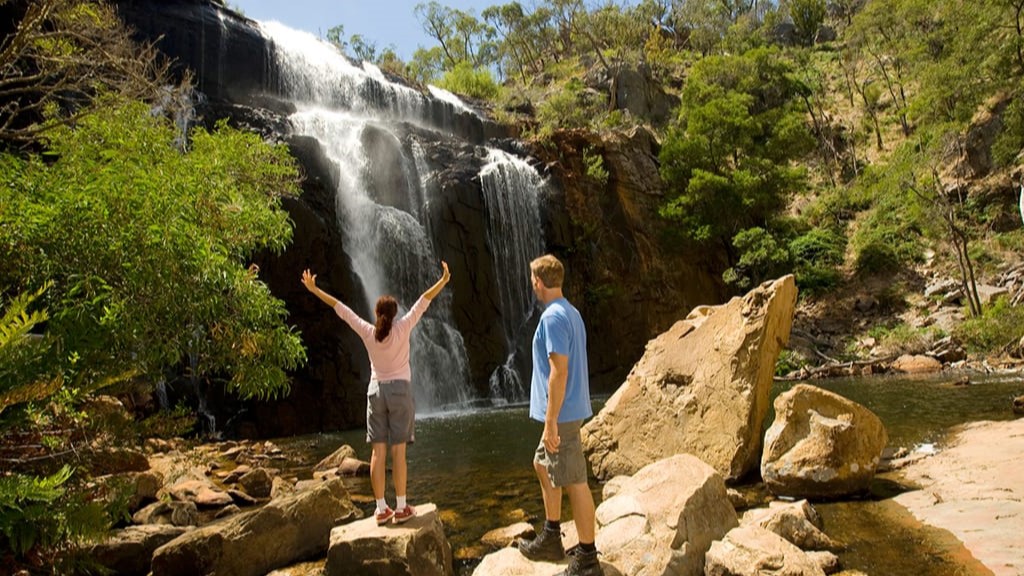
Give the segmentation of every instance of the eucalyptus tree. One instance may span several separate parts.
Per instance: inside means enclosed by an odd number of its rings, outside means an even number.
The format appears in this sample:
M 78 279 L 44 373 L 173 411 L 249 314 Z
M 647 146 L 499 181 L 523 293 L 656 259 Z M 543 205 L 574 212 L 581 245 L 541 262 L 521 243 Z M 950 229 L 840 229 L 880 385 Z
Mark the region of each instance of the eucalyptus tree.
M 752 228 L 761 228 L 772 233 L 777 218 L 792 196 L 805 186 L 805 171 L 792 163 L 812 149 L 814 140 L 808 129 L 798 93 L 802 88 L 792 81 L 792 66 L 777 49 L 759 48 L 740 55 L 711 56 L 698 61 L 693 67 L 684 89 L 678 117 L 670 126 L 659 155 L 662 176 L 669 188 L 672 199 L 660 210 L 663 216 L 677 223 L 681 238 L 699 245 L 723 248 L 733 266 L 741 261 L 743 248 L 734 243 L 738 234 Z
M 438 42 L 443 58 L 443 66 L 446 71 L 454 68 L 459 62 L 467 61 L 475 68 L 491 66 L 495 60 L 496 47 L 494 42 L 495 30 L 485 22 L 481 22 L 473 13 L 451 8 L 432 0 L 427 4 L 420 3 L 415 6 L 414 12 L 427 34 Z
M 825 20 L 826 10 L 826 0 L 790 0 L 786 6 L 795 28 L 797 36 L 803 45 L 809 45 L 813 44 L 819 28 Z
M 529 83 L 529 78 L 542 72 L 550 56 L 544 49 L 551 41 L 551 31 L 546 25 L 551 13 L 542 6 L 529 13 L 518 1 L 502 5 L 496 5 L 489 7 L 482 12 L 482 17 L 495 31 L 497 42 L 497 55 L 507 78 L 515 71 L 524 84 Z

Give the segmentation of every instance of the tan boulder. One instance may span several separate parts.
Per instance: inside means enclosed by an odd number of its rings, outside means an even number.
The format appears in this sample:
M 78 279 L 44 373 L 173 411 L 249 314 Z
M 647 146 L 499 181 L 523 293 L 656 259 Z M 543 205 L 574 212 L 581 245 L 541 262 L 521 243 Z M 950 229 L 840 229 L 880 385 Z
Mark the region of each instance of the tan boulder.
M 89 556 L 92 561 L 116 574 L 123 576 L 144 576 L 150 571 L 150 559 L 157 548 L 185 533 L 186 528 L 160 524 L 152 524 L 143 526 L 132 526 L 112 532 L 106 539 L 89 547 Z
M 690 453 L 712 466 L 727 479 L 737 479 L 757 466 L 775 363 L 782 347 L 788 342 L 797 292 L 792 275 L 763 284 L 745 295 L 719 307 L 702 307 L 647 344 L 646 352 L 598 415 L 583 427 L 584 445 L 595 475 L 604 480 L 620 474 L 628 475 L 653 462 L 677 454 Z
M 191 531 L 158 548 L 152 557 L 151 576 L 193 576 L 199 574 L 211 574 L 239 576 L 262 576 L 271 571 L 323 553 L 327 550 L 332 527 L 357 517 L 359 513 L 352 503 L 342 479 L 338 479 L 272 502 L 256 510 L 235 515 Z
M 519 538 L 533 539 L 537 534 L 533 526 L 526 522 L 520 522 L 512 525 L 491 530 L 484 534 L 481 538 L 481 543 L 487 547 L 495 549 L 509 546 Z
M 723 479 L 713 468 L 691 455 L 677 455 L 646 466 L 629 479 L 619 480 L 615 495 L 603 501 L 596 511 L 598 530 L 596 541 L 602 560 L 623 573 L 633 576 L 650 576 L 666 574 L 681 576 L 700 576 L 703 572 L 704 556 L 713 541 L 723 536 L 738 523 L 736 514 L 729 501 Z
M 346 444 L 341 446 L 330 455 L 321 460 L 313 469 L 315 471 L 325 471 L 334 468 L 339 468 L 346 459 L 357 459 L 356 451 L 351 446 Z
M 838 550 L 843 547 L 822 531 L 823 523 L 817 512 L 806 499 L 795 502 L 771 502 L 768 508 L 759 508 L 746 511 L 741 520 L 741 525 L 751 525 L 763 528 L 780 536 L 804 551 Z
M 775 494 L 806 498 L 830 498 L 865 492 L 873 478 L 888 439 L 884 426 L 878 417 L 866 408 L 837 394 L 807 384 L 799 384 L 777 397 L 774 404 L 776 419 L 765 434 L 765 444 L 761 467 L 761 474 L 767 488 Z
M 534 562 L 527 559 L 516 548 L 506 548 L 497 552 L 487 555 L 473 571 L 473 576 L 554 576 L 565 570 L 565 565 L 561 563 L 539 562 Z M 605 570 L 606 576 L 610 575 L 609 571 Z
M 892 365 L 892 369 L 895 371 L 908 374 L 925 374 L 938 372 L 942 370 L 942 362 L 930 356 L 922 355 L 902 355 L 895 360 Z
M 707 553 L 704 575 L 709 576 L 759 576 L 767 574 L 782 576 L 825 576 L 825 572 L 818 564 L 798 548 L 778 535 L 756 526 L 744 526 L 732 530 L 720 541 L 714 542 Z
M 381 574 L 396 576 L 453 576 L 453 559 L 450 545 L 446 538 L 435 504 L 428 503 L 417 506 L 417 515 L 403 524 L 378 526 L 373 517 L 334 528 L 330 533 L 330 543 L 323 576 L 375 576 Z

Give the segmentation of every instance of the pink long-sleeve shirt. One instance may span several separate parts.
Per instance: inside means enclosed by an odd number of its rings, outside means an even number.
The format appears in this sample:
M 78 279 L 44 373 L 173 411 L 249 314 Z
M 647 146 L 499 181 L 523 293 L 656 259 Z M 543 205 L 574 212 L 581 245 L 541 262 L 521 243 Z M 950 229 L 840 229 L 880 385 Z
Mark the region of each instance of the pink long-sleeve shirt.
M 359 336 L 367 349 L 371 366 L 371 378 L 378 381 L 399 380 L 411 380 L 410 357 L 410 337 L 412 329 L 418 322 L 432 301 L 421 296 L 404 316 L 392 322 L 391 333 L 380 343 L 374 337 L 375 326 L 360 317 L 340 300 L 333 309 Z

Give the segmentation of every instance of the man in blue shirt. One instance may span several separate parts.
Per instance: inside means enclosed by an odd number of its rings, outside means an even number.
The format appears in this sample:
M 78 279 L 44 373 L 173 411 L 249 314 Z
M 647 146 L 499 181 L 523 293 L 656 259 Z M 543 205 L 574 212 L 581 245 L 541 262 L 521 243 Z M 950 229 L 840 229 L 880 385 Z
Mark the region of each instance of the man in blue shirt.
M 595 506 L 588 482 L 586 461 L 582 449 L 580 429 L 584 419 L 593 415 L 590 400 L 585 326 L 579 312 L 563 295 L 564 267 L 555 256 L 545 255 L 531 262 L 531 281 L 535 294 L 544 307 L 533 341 L 533 369 L 531 385 L 530 418 L 544 423 L 543 435 L 534 456 L 534 467 L 541 485 L 546 519 L 544 527 L 534 540 L 518 540 L 518 549 L 530 560 L 558 561 L 569 555 L 569 566 L 560 576 L 603 576 L 595 545 Z M 580 543 L 567 552 L 562 549 L 560 527 L 561 505 L 563 487 L 568 493 Z

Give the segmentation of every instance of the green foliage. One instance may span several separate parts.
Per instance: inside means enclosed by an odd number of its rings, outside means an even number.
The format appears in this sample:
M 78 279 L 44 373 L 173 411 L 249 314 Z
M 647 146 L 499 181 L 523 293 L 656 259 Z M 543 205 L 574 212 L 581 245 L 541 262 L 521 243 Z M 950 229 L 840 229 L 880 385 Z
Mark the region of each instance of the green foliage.
M 1024 335 L 1024 307 L 1011 305 L 1006 298 L 998 298 L 993 305 L 986 307 L 980 317 L 970 318 L 954 330 L 954 334 L 965 346 L 970 353 L 996 353 L 1008 347 L 1016 345 Z
M 810 150 L 813 144 L 798 97 L 801 85 L 792 80 L 791 65 L 777 50 L 759 48 L 740 55 L 707 57 L 694 65 L 686 85 L 679 117 L 670 127 L 659 155 L 662 177 L 670 188 L 671 199 L 661 210 L 662 216 L 676 222 L 683 237 L 702 245 L 713 244 L 728 245 L 741 230 L 768 225 L 778 216 L 793 194 L 805 185 L 805 172 L 791 163 Z
M 53 131 L 46 157 L 1 157 L 0 166 L 7 184 L 0 192 L 0 257 L 6 264 L 0 272 L 0 286 L 6 291 L 33 290 L 51 281 L 43 301 L 51 316 L 45 336 L 61 343 L 63 353 L 54 366 L 89 391 L 133 373 L 156 373 L 192 354 L 198 358 L 200 376 L 226 375 L 230 387 L 244 397 L 268 397 L 288 388 L 285 371 L 303 360 L 304 352 L 297 336 L 284 324 L 285 308 L 244 266 L 257 250 L 281 250 L 290 239 L 290 226 L 280 198 L 296 194 L 296 170 L 284 147 L 269 147 L 257 137 L 220 125 L 215 132 L 193 131 L 190 150 L 181 151 L 174 124 L 141 105 L 108 101 L 102 111 L 74 126 Z
M 461 61 L 454 68 L 444 73 L 442 80 L 436 85 L 451 92 L 479 99 L 493 101 L 499 96 L 500 88 L 486 68 L 476 68 L 468 61 Z
M 904 354 L 922 354 L 931 349 L 935 342 L 946 336 L 945 331 L 933 326 L 920 328 L 901 322 L 892 327 L 884 326 L 877 326 L 869 330 L 869 335 L 876 339 L 878 348 L 882 355 L 893 356 Z
M 6 542 L 17 558 L 35 549 L 51 550 L 68 547 L 103 533 L 110 527 L 101 504 L 83 502 L 70 495 L 66 485 L 72 477 L 73 469 L 65 466 L 52 475 L 41 477 L 13 474 L 0 475 L 0 542 Z
M 871 239 L 857 250 L 855 262 L 855 268 L 858 274 L 865 276 L 888 274 L 898 271 L 902 266 L 901 259 L 890 243 L 884 239 Z
M 726 283 L 741 291 L 746 291 L 766 280 L 780 276 L 790 268 L 790 256 L 784 245 L 780 244 L 768 231 L 757 227 L 739 232 L 732 243 L 740 255 L 738 263 L 724 272 L 723 278 Z
M 11 299 L 3 309 L 3 314 L 0 318 L 0 415 L 8 407 L 45 398 L 52 394 L 60 384 L 61 380 L 51 368 L 53 348 L 51 340 L 43 336 L 32 334 L 33 330 L 48 320 L 48 314 L 42 310 L 30 310 L 31 305 L 45 292 L 45 287 L 33 294 L 22 294 Z
M 603 186 L 607 185 L 609 174 L 604 164 L 604 157 L 599 153 L 594 153 L 590 147 L 583 150 L 583 161 L 585 165 L 587 176 L 595 180 Z
M 818 30 L 824 21 L 826 13 L 826 0 L 790 0 L 787 5 L 797 36 L 804 45 L 812 45 Z
M 779 357 L 776 362 L 774 375 L 778 377 L 785 376 L 808 365 L 808 361 L 798 353 L 788 349 L 783 349 L 780 353 Z
M 1024 82 L 1017 87 L 1016 94 L 1006 107 L 1002 116 L 1003 128 L 997 136 L 992 146 L 991 152 L 994 165 L 1000 168 L 1012 166 L 1020 158 L 1021 152 L 1024 148 Z
M 839 267 L 843 264 L 847 242 L 845 236 L 829 228 L 814 228 L 791 241 L 788 248 L 793 261 L 797 283 L 802 294 L 819 294 L 835 286 L 841 278 Z
M 344 26 L 339 24 L 328 29 L 326 35 L 326 41 L 336 47 L 339 51 L 344 53 L 347 48 L 347 43 L 344 39 Z
M 413 11 L 427 34 L 438 41 L 442 62 L 442 69 L 446 71 L 453 69 L 462 62 L 469 62 L 472 69 L 485 68 L 495 62 L 497 48 L 494 41 L 495 29 L 476 18 L 472 11 L 468 12 L 446 6 L 432 0 L 428 3 L 417 4 Z
M 594 119 L 602 116 L 605 106 L 602 96 L 587 89 L 580 80 L 573 78 L 567 82 L 560 90 L 549 95 L 537 108 L 537 118 L 538 122 L 537 135 L 543 138 L 559 129 L 587 128 Z
M 863 198 L 870 201 L 870 206 L 863 215 L 861 224 L 853 234 L 851 240 L 855 255 L 855 270 L 862 275 L 873 275 L 893 272 L 921 260 L 923 238 L 927 235 L 942 235 L 942 219 L 929 214 L 929 206 L 911 190 L 910 184 L 915 178 L 914 173 L 926 159 L 919 155 L 918 148 L 908 143 L 895 151 L 887 164 L 880 164 L 866 171 L 857 185 Z
M 180 404 L 172 410 L 156 412 L 143 420 L 139 425 L 140 430 L 143 436 L 149 438 L 163 438 L 167 439 L 185 436 L 192 432 L 196 422 L 196 415 L 194 411 L 184 404 Z

